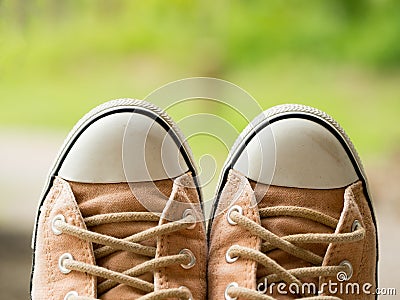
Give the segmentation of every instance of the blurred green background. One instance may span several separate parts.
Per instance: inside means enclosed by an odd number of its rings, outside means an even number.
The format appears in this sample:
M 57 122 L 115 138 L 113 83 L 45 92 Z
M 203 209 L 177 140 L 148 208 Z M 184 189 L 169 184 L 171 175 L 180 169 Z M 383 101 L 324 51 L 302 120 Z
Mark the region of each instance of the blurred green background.
M 400 108 L 400 2 L 395 0 L 258 1 L 120 1 L 23 1 L 2 0 L 0 4 L 0 126 L 69 128 L 84 113 L 95 105 L 110 99 L 125 97 L 143 98 L 154 89 L 173 80 L 195 76 L 207 76 L 221 78 L 239 85 L 255 97 L 264 109 L 279 103 L 298 102 L 313 105 L 332 114 L 345 125 L 363 155 L 394 151 L 399 142 L 400 126 L 395 126 Z
M 283 103 L 300 103 L 314 106 L 327 112 L 341 123 L 353 140 L 365 162 L 378 207 L 378 213 L 383 215 L 381 240 L 392 234 L 384 228 L 398 228 L 394 215 L 400 213 L 398 184 L 400 160 L 400 0 L 306 0 L 197 1 L 175 0 L 170 1 L 88 0 L 79 1 L 43 0 L 0 0 L 0 193 L 1 259 L 4 263 L 0 273 L 0 278 L 8 278 L 10 282 L 0 281 L 1 298 L 18 299 L 27 298 L 30 256 L 28 247 L 35 206 L 48 168 L 67 132 L 80 117 L 94 106 L 111 99 L 126 97 L 143 99 L 155 89 L 171 81 L 194 76 L 216 77 L 232 82 L 249 92 L 264 109 Z M 201 109 L 229 118 L 231 111 L 207 105 Z M 184 107 L 170 110 L 172 117 L 183 117 L 195 111 Z M 230 118 L 239 130 L 246 125 L 238 119 Z M 388 256 L 398 245 L 390 244 L 389 238 L 386 245 Z M 204 151 L 199 141 L 193 145 L 195 154 Z M 382 272 L 389 274 L 394 265 L 388 262 Z M 399 284 L 399 279 L 385 280 L 388 285 Z

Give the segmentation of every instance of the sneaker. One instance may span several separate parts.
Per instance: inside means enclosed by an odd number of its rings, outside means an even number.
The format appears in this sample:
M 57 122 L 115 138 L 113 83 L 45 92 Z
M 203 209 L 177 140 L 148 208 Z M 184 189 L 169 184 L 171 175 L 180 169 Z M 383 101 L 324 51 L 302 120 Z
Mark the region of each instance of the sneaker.
M 33 237 L 33 263 L 31 281 L 31 299 L 63 299 L 67 300 L 90 299 L 206 299 L 206 237 L 202 207 L 195 169 L 190 149 L 174 123 L 163 111 L 144 101 L 122 99 L 106 103 L 89 112 L 74 128 L 66 140 L 52 168 L 39 205 Z
M 314 108 L 298 105 L 281 105 L 268 110 L 255 119 L 240 136 L 231 151 L 222 173 L 216 199 L 214 203 L 209 233 L 208 295 L 210 299 L 373 299 L 377 281 L 377 244 L 376 225 L 365 173 L 359 158 L 351 142 L 343 130 L 331 117 Z

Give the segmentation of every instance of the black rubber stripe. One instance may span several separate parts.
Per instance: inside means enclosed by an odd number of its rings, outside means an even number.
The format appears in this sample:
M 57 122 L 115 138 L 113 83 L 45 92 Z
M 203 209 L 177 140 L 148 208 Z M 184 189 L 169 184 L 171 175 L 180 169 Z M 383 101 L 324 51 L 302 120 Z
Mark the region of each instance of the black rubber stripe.
M 89 119 L 85 125 L 81 128 L 76 133 L 66 146 L 66 147 L 61 154 L 61 159 L 57 161 L 57 165 L 50 177 L 50 181 L 45 192 L 44 192 L 39 204 L 37 216 L 35 222 L 38 223 L 40 215 L 40 209 L 42 206 L 46 197 L 52 186 L 52 182 L 59 171 L 69 152 L 84 131 L 94 123 L 99 120 L 107 116 L 114 114 L 127 112 L 141 114 L 149 117 L 162 126 L 170 135 L 179 149 L 185 161 L 193 175 L 193 177 L 200 200 L 201 207 L 204 213 L 203 203 L 201 196 L 201 191 L 195 167 L 193 166 L 189 155 L 186 151 L 181 140 L 178 135 L 168 123 L 160 116 L 155 112 L 136 106 L 132 107 L 116 107 L 102 114 L 100 112 L 98 116 L 92 119 Z M 32 293 L 32 281 L 35 262 L 36 239 L 38 227 L 36 224 L 34 233 L 33 244 L 32 265 L 30 285 L 30 297 L 32 298 L 31 291 Z
M 376 285 L 378 285 L 378 260 L 379 256 L 377 228 L 375 215 L 371 200 L 368 193 L 366 179 L 360 169 L 352 151 L 342 135 L 330 124 L 326 121 L 316 116 L 297 112 L 293 112 L 286 114 L 278 115 L 264 120 L 255 126 L 255 128 L 246 136 L 244 138 L 239 146 L 232 155 L 228 163 L 228 165 L 224 166 L 221 183 L 212 207 L 211 217 L 208 226 L 208 230 L 207 234 L 208 238 L 208 243 L 210 243 L 211 231 L 213 221 L 222 191 L 226 183 L 229 172 L 233 167 L 248 144 L 259 132 L 271 124 L 281 120 L 293 118 L 297 118 L 309 120 L 321 125 L 328 130 L 339 140 L 351 161 L 354 168 L 358 176 L 362 182 L 364 194 L 367 200 L 372 217 L 376 232 Z
M 311 115 L 298 113 L 292 113 L 290 114 L 280 115 L 261 123 L 256 125 L 257 127 L 247 135 L 238 148 L 232 156 L 229 164 L 224 167 L 223 176 L 220 189 L 217 193 L 217 196 L 213 204 L 212 217 L 213 219 L 216 208 L 218 204 L 220 194 L 229 174 L 229 170 L 233 167 L 239 158 L 241 154 L 250 142 L 256 135 L 270 124 L 280 120 L 292 118 L 297 118 L 306 119 L 317 123 L 323 126 L 327 129 L 340 141 L 352 163 L 353 166 L 359 178 L 364 180 L 364 177 L 351 150 L 341 135 L 331 126 L 326 122 L 317 117 Z M 369 209 L 372 211 L 373 218 L 375 222 L 372 204 L 368 196 Z M 362 180 L 364 189 L 366 192 L 366 182 Z

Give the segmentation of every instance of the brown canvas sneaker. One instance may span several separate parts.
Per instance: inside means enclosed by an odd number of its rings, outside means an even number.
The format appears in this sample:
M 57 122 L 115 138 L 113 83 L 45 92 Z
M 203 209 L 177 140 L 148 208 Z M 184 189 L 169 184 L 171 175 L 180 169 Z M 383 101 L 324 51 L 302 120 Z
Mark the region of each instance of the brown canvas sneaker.
M 373 299 L 377 281 L 377 245 L 376 226 L 365 174 L 359 158 L 350 140 L 338 124 L 326 114 L 313 108 L 299 105 L 281 105 L 266 111 L 253 121 L 240 136 L 232 149 L 224 169 L 214 205 L 209 230 L 208 299 Z
M 195 169 L 189 148 L 173 121 L 161 110 L 144 101 L 122 99 L 106 103 L 89 112 L 74 128 L 66 140 L 52 169 L 39 206 L 33 237 L 33 261 L 31 283 L 31 298 L 35 300 L 42 299 L 72 300 L 95 299 L 206 299 L 206 237 L 202 207 Z

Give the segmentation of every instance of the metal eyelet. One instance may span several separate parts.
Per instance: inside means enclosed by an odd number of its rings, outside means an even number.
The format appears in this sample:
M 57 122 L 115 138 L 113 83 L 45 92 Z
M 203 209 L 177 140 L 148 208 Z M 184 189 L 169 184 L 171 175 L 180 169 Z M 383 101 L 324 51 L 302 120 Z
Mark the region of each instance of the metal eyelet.
M 60 230 L 56 228 L 55 223 L 58 221 L 64 222 L 64 223 L 66 222 L 65 217 L 61 214 L 57 214 L 59 215 L 56 215 L 53 219 L 51 223 L 51 228 L 54 234 L 56 235 L 60 235 L 62 234 L 62 230 L 61 232 Z
M 60 270 L 63 274 L 68 274 L 72 271 L 64 266 L 64 261 L 68 259 L 69 260 L 74 260 L 73 256 L 69 253 L 63 253 L 59 258 L 58 262 L 58 266 Z
M 182 217 L 183 219 L 189 216 L 192 216 L 193 220 L 193 224 L 186 228 L 186 229 L 190 230 L 195 228 L 196 226 L 196 218 L 194 214 L 192 209 L 186 209 L 184 212 Z
M 230 251 L 233 246 L 232 246 L 226 251 L 225 260 L 226 258 L 226 262 L 231 263 L 232 263 L 238 260 L 239 256 L 233 257 L 230 256 Z
M 191 292 L 190 289 L 189 289 L 185 286 L 180 286 L 179 289 L 185 289 L 189 292 L 190 296 L 189 296 L 188 300 L 193 300 L 193 297 Z
M 359 221 L 357 219 L 355 220 L 354 221 L 352 225 L 351 230 L 353 232 L 357 230 L 362 227 Z
M 225 290 L 224 295 L 226 300 L 236 300 L 237 298 L 238 297 L 233 298 L 228 295 L 228 290 L 232 287 L 238 287 L 238 284 L 235 282 L 230 282 L 232 283 L 228 284 Z
M 227 218 L 228 223 L 231 225 L 237 225 L 237 223 L 231 219 L 230 214 L 234 211 L 238 212 L 239 214 L 243 215 L 243 210 L 240 206 L 236 205 L 235 205 L 231 207 L 230 207 L 228 211 L 226 216 Z
M 343 260 L 339 265 L 340 266 L 344 266 L 348 268 L 348 272 L 346 272 L 347 277 L 342 281 L 346 281 L 348 280 L 352 277 L 353 273 L 353 268 L 351 263 L 347 260 Z
M 71 291 L 69 292 L 65 295 L 64 300 L 69 300 L 70 298 L 74 296 L 74 297 L 78 297 L 79 296 L 77 292 L 75 291 Z
M 190 262 L 187 264 L 181 264 L 181 267 L 185 269 L 189 269 L 193 267 L 196 263 L 196 258 L 192 252 L 188 249 L 183 249 L 178 253 L 181 254 L 185 254 L 189 256 L 190 258 Z

